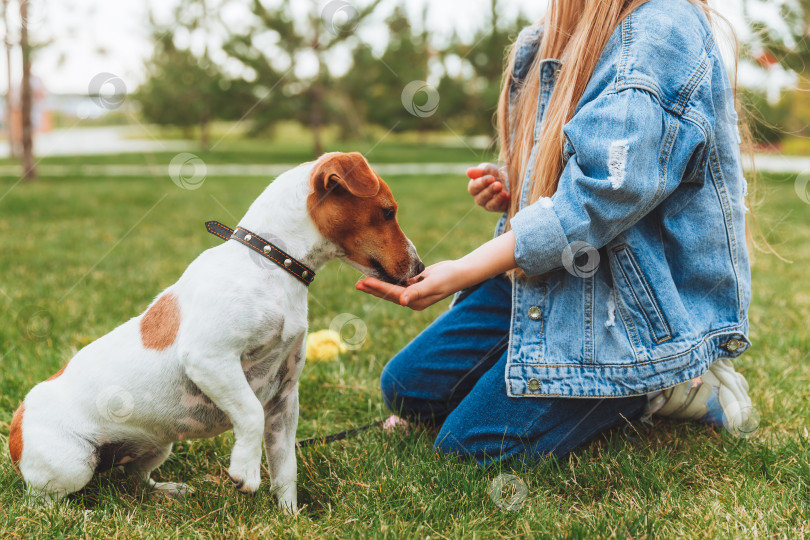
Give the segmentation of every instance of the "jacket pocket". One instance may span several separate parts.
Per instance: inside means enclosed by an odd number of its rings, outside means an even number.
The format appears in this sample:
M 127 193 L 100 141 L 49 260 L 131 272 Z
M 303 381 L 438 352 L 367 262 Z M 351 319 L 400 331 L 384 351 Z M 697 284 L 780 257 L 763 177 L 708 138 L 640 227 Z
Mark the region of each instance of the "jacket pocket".
M 625 302 L 631 302 L 635 305 L 633 311 L 641 315 L 639 322 L 644 324 L 649 329 L 655 343 L 659 344 L 672 338 L 670 327 L 656 298 L 630 247 L 624 243 L 612 249 L 621 278 L 624 282 L 628 294 L 623 295 Z

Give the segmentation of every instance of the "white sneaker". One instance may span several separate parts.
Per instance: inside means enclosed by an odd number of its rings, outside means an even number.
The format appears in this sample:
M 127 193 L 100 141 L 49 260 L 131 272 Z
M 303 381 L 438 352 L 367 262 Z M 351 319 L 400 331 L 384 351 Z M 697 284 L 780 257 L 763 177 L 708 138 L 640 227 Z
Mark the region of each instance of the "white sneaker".
M 746 437 L 751 435 L 758 428 L 759 418 L 748 394 L 749 385 L 743 375 L 735 371 L 731 359 L 721 359 L 716 362 L 700 377 L 679 384 L 665 390 L 648 394 L 649 403 L 644 417 L 648 418 L 654 414 L 661 416 L 683 419 L 691 419 L 718 426 L 722 425 L 733 434 Z

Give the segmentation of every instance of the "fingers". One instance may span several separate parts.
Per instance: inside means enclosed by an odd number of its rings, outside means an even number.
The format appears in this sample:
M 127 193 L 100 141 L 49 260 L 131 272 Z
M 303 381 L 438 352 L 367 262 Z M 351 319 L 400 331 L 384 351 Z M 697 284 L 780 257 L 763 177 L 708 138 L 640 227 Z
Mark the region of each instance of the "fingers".
M 416 311 L 421 311 L 444 299 L 447 295 L 440 292 L 433 293 L 421 291 L 412 291 L 410 286 L 403 294 L 401 304 L 402 305 Z
M 400 297 L 405 288 L 401 286 L 387 283 L 372 277 L 368 277 L 359 281 L 356 285 L 356 289 L 379 298 L 385 299 L 395 303 L 400 304 Z
M 489 211 L 498 212 L 503 212 L 508 208 L 509 200 L 509 195 L 503 177 L 502 171 L 492 164 L 485 163 L 467 170 L 467 175 L 470 179 L 468 186 L 468 191 L 474 199 L 476 204 L 484 208 Z
M 488 211 L 497 212 L 503 212 L 508 209 L 509 201 L 509 194 L 505 191 L 499 191 L 501 192 L 491 198 L 487 201 L 483 207 Z
M 468 192 L 474 197 L 476 196 L 488 187 L 497 181 L 494 177 L 490 175 L 486 175 L 479 178 L 470 180 L 468 184 Z
M 413 277 L 405 281 L 406 285 L 409 286 L 424 280 L 425 278 L 424 271 L 423 273 Z
M 356 285 L 356 289 L 360 291 L 402 306 L 408 307 L 414 310 L 419 311 L 423 310 L 437 302 L 443 299 L 446 295 L 440 293 L 423 291 L 421 285 L 421 281 L 407 287 L 403 287 L 386 283 L 374 278 L 366 278 L 359 281 Z
M 497 200 L 501 200 L 505 193 L 503 190 L 503 185 L 498 181 L 492 183 L 487 187 L 474 196 L 475 203 L 485 208 L 487 204 L 494 198 Z M 508 200 L 508 195 L 505 196 Z
M 498 167 L 493 164 L 489 163 L 482 163 L 476 167 L 472 167 L 468 169 L 466 174 L 469 178 L 474 179 L 478 178 L 484 175 L 491 175 L 497 177 L 500 175 L 500 171 Z
M 418 283 L 413 285 L 411 285 L 404 290 L 400 296 L 400 301 L 401 305 L 410 307 L 410 304 L 415 302 L 420 299 L 422 295 L 421 288 Z

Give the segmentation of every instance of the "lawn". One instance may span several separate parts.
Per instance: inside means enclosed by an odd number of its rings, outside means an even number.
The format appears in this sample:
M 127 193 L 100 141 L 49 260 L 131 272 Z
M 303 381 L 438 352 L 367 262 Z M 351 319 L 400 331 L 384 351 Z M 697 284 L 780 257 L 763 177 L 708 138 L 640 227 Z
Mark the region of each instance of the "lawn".
M 158 479 L 187 482 L 197 494 L 182 501 L 149 495 L 135 481 L 117 472 L 95 478 L 87 488 L 55 508 L 29 508 L 20 504 L 23 486 L 4 449 L 0 456 L 0 537 L 90 536 L 94 537 L 221 536 L 429 537 L 604 536 L 795 537 L 810 534 L 810 368 L 808 364 L 810 305 L 806 271 L 810 264 L 810 207 L 796 195 L 792 176 L 763 178 L 764 203 L 756 209 L 761 228 L 788 263 L 761 253 L 754 268 L 754 300 L 750 315 L 753 348 L 736 364 L 752 384 L 752 397 L 762 420 L 758 430 L 748 440 L 696 424 L 655 419 L 653 425 L 633 424 L 613 431 L 564 458 L 481 467 L 433 454 L 431 432 L 419 430 L 403 435 L 371 430 L 349 440 L 298 450 L 300 515 L 288 516 L 278 511 L 265 482 L 255 498 L 234 492 L 226 472 L 232 440 L 230 433 L 211 440 L 183 441 L 157 474 Z M 51 177 L 12 188 L 17 178 L 0 178 L 0 239 L 0 442 L 5 449 L 11 415 L 28 389 L 57 371 L 77 350 L 141 311 L 163 288 L 171 284 L 197 254 L 219 242 L 204 230 L 203 221 L 214 219 L 233 225 L 267 183 L 254 178 L 208 178 L 198 190 L 184 191 L 166 176 L 115 178 Z M 342 312 L 358 316 L 369 330 L 365 348 L 345 354 L 339 361 L 308 364 L 302 376 L 299 438 L 321 435 L 385 417 L 377 382 L 385 362 L 445 308 L 446 302 L 418 314 L 355 292 L 356 270 L 334 261 L 322 270 L 310 291 L 310 328 L 323 329 Z M 428 264 L 463 254 L 489 237 L 496 217 L 472 206 L 460 176 L 389 177 L 390 185 L 400 205 L 400 223 Z M 529 490 L 521 507 L 512 510 L 495 505 L 489 493 L 492 481 L 504 473 L 516 475 Z M 161 163 L 166 155 L 60 159 L 61 163 L 141 163 L 140 159 Z M 420 156 L 417 150 L 400 154 L 382 147 L 380 161 L 406 162 Z M 253 163 L 261 159 L 253 148 L 250 156 L 205 157 L 206 161 Z M 277 161 L 309 159 L 295 155 Z

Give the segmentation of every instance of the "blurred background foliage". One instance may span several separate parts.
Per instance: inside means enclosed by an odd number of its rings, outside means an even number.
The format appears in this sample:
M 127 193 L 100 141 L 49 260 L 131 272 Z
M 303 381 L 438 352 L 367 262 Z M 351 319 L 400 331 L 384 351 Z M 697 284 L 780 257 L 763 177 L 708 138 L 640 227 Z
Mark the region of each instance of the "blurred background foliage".
M 230 30 L 218 20 L 213 0 L 182 0 L 170 28 L 154 23 L 155 53 L 147 65 L 148 78 L 133 95 L 146 122 L 180 127 L 190 137 L 193 128 L 203 147 L 208 147 L 208 126 L 211 121 L 244 118 L 250 122 L 249 135 L 271 134 L 280 121 L 295 121 L 310 129 L 315 153 L 321 152 L 323 126 L 337 127 L 340 139 L 371 140 L 375 126 L 394 132 L 450 131 L 463 135 L 493 136 L 494 117 L 507 50 L 521 28 L 531 23 L 523 14 L 504 18 L 500 0 L 490 0 L 488 17 L 471 39 L 462 40 L 455 32 L 447 39 L 434 37 L 427 23 L 427 9 L 414 21 L 400 3 L 386 19 L 387 41 L 380 52 L 356 36 L 381 4 L 376 0 L 354 10 L 342 24 L 325 20 L 317 2 L 310 3 L 307 17 L 292 18 L 289 0 L 268 7 L 259 0 L 250 0 L 252 19 L 239 31 Z M 759 87 L 741 88 L 740 99 L 758 149 L 777 149 L 800 154 L 810 153 L 810 98 L 810 74 L 806 66 L 810 65 L 810 0 L 799 0 L 779 4 L 784 25 L 779 29 L 748 18 L 752 33 L 740 48 L 742 62 L 757 69 L 764 81 L 775 68 L 793 75 L 795 82 L 770 93 Z M 192 33 L 216 32 L 226 36 L 221 49 L 242 67 L 240 76 L 229 76 L 205 51 L 201 54 L 174 45 L 177 31 Z M 441 101 L 436 113 L 422 118 L 408 112 L 399 99 L 405 85 L 414 80 L 427 81 L 438 93 Z M 301 77 L 293 67 L 302 54 L 316 57 L 316 73 Z M 337 75 L 327 59 L 336 48 L 351 59 L 348 69 Z M 427 101 L 425 92 L 413 96 L 416 103 Z
M 182 0 L 171 28 L 154 23 L 155 53 L 147 64 L 147 79 L 133 95 L 146 122 L 180 127 L 190 134 L 193 128 L 203 146 L 208 146 L 208 125 L 213 121 L 246 117 L 250 121 L 249 135 L 269 134 L 281 121 L 297 121 L 311 130 L 314 152 L 319 154 L 323 147 L 321 131 L 324 126 L 336 126 L 342 139 L 371 140 L 375 125 L 394 132 L 451 130 L 464 135 L 480 134 L 491 135 L 505 53 L 520 29 L 531 22 L 521 14 L 507 19 L 501 16 L 500 0 L 491 0 L 486 24 L 475 31 L 471 42 L 464 42 L 455 33 L 439 45 L 426 24 L 427 10 L 422 11 L 421 20 L 411 21 L 403 4 L 397 5 L 386 19 L 387 39 L 381 53 L 356 37 L 358 32 L 381 3 L 377 0 L 351 12 L 342 22 L 326 20 L 317 2 L 312 2 L 307 17 L 292 19 L 289 0 L 269 7 L 258 0 L 251 0 L 252 19 L 239 31 L 231 31 L 218 22 L 210 0 Z M 176 32 L 203 33 L 214 29 L 225 34 L 222 50 L 242 67 L 240 76 L 230 77 L 212 60 L 206 49 L 201 55 L 175 45 Z M 440 105 L 434 115 L 416 116 L 403 107 L 401 93 L 410 81 L 425 81 L 440 95 Z M 327 59 L 330 52 L 338 48 L 351 59 L 349 67 L 337 75 Z M 302 54 L 315 56 L 315 74 L 300 76 L 293 67 Z M 429 99 L 425 91 L 412 96 L 417 107 Z
M 65 112 L 74 104 L 100 98 L 91 94 L 54 96 L 64 105 L 53 107 L 48 124 L 54 128 L 127 126 L 141 128 L 136 136 L 145 139 L 181 139 L 203 151 L 215 148 L 223 137 L 288 142 L 287 134 L 294 133 L 312 156 L 339 142 L 373 146 L 389 135 L 396 141 L 434 142 L 438 136 L 468 148 L 495 150 L 494 120 L 505 60 L 519 30 L 534 22 L 511 0 L 488 0 L 474 7 L 477 16 L 472 27 L 437 20 L 429 2 L 421 8 L 401 0 L 175 0 L 151 13 L 146 23 L 153 51 L 121 99 L 123 106 L 97 106 L 87 115 Z M 742 15 L 732 26 L 740 38 L 738 76 L 741 117 L 749 126 L 755 151 L 810 156 L 810 0 L 739 0 L 739 6 L 725 11 Z M 47 48 L 51 55 L 56 45 L 44 36 L 42 23 L 31 40 L 12 27 L 26 18 L 8 16 L 30 4 L 41 11 L 47 0 L 3 0 L 6 64 L 26 50 L 36 73 L 38 54 Z M 10 157 L 25 157 L 20 126 L 9 148 Z M 12 80 L 24 97 L 38 90 Z M 109 75 L 123 85 L 116 68 L 124 68 L 112 61 Z M 34 159 L 29 155 L 24 171 L 32 178 Z M 19 104 L 23 124 L 36 124 Z M 224 13 L 235 6 L 241 14 L 236 21 Z M 405 95 L 413 81 L 422 86 L 412 95 Z M 5 117 L 12 118 L 12 100 L 7 98 Z M 27 131 L 38 136 L 37 125 Z

